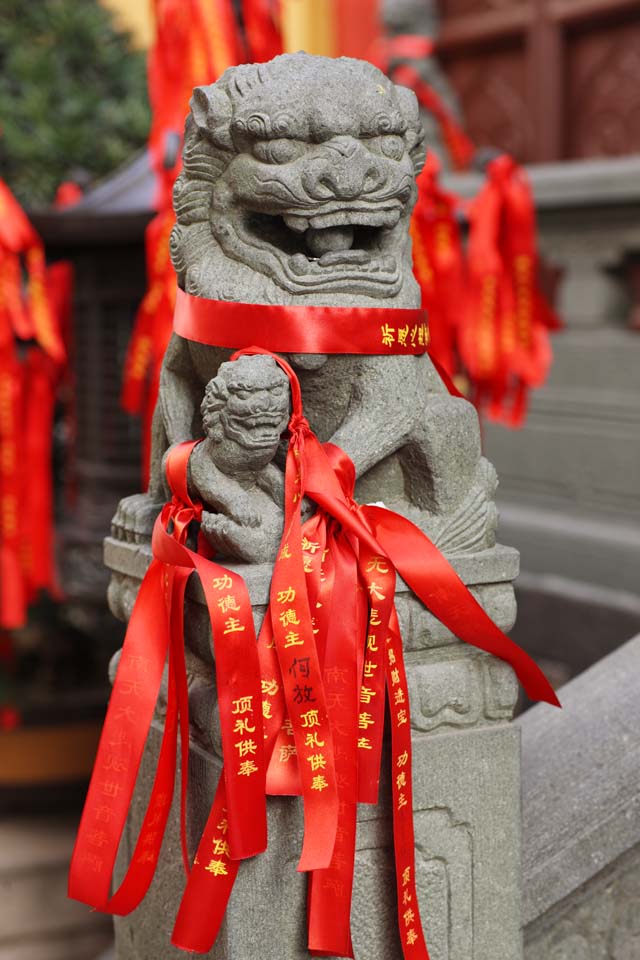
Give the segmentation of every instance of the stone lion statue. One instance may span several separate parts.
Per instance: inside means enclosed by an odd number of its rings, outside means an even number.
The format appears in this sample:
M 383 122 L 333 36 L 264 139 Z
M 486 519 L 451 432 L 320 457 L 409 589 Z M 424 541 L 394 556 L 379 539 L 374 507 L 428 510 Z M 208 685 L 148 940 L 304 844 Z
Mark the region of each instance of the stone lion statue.
M 413 275 L 409 223 L 417 192 L 415 179 L 423 164 L 424 148 L 414 93 L 393 83 L 371 64 L 347 58 L 331 59 L 299 53 L 280 56 L 268 63 L 230 67 L 214 85 L 195 88 L 185 130 L 183 170 L 175 185 L 174 200 L 177 222 L 171 237 L 171 254 L 181 287 L 199 297 L 261 304 L 417 307 L 421 296 Z M 477 417 L 471 404 L 448 393 L 427 356 L 288 355 L 300 379 L 306 416 L 321 440 L 331 440 L 346 451 L 355 464 L 360 501 L 380 501 L 411 518 L 448 552 L 491 546 L 495 539 L 494 470 L 481 456 Z M 117 535 L 130 539 L 144 538 L 166 492 L 163 488 L 163 459 L 171 445 L 204 434 L 199 407 L 204 385 L 214 377 L 229 351 L 187 341 L 174 334 L 165 355 L 154 425 L 150 494 L 122 501 L 113 526 Z

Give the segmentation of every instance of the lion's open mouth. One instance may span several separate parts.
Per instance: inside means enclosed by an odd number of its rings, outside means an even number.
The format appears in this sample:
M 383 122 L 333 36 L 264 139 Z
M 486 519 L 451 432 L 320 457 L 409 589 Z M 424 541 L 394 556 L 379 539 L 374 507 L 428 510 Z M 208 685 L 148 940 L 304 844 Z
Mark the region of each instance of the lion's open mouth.
M 278 444 L 282 433 L 283 415 L 273 416 L 266 414 L 236 416 L 227 414 L 225 418 L 225 425 L 228 433 L 248 448 L 268 448 Z
M 340 207 L 329 205 L 311 211 L 293 209 L 276 216 L 251 211 L 243 220 L 244 231 L 250 241 L 258 245 L 266 243 L 280 254 L 279 258 L 292 275 L 299 278 L 330 280 L 332 276 L 343 277 L 347 273 L 352 276 L 373 277 L 378 274 L 394 275 L 397 271 L 392 234 L 400 219 L 402 211 L 401 204 L 395 202 L 383 207 Z

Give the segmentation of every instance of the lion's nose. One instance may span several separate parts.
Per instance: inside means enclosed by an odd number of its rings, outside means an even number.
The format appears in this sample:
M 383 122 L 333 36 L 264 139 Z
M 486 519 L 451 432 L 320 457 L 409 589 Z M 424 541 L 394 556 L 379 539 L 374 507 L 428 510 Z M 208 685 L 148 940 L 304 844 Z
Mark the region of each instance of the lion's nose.
M 253 401 L 251 405 L 252 413 L 257 414 L 267 412 L 270 410 L 271 403 L 271 399 L 268 393 L 264 392 L 265 393 L 258 393 L 253 397 Z
M 326 200 L 331 196 L 340 199 L 350 200 L 376 191 L 384 184 L 385 176 L 376 159 L 359 141 L 351 137 L 337 137 L 323 144 L 324 152 L 324 162 L 314 163 L 305 186 L 309 195 Z

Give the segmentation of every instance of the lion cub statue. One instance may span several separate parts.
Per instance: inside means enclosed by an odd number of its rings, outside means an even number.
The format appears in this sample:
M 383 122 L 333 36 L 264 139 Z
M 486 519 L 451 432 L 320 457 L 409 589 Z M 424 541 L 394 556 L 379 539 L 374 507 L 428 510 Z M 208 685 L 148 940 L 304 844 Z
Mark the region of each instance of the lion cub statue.
M 288 378 L 271 357 L 257 355 L 241 357 L 235 362 L 221 364 L 217 376 L 207 384 L 201 410 L 205 439 L 196 446 L 190 458 L 188 483 L 190 496 L 204 504 L 200 528 L 218 556 L 240 556 L 247 562 L 265 562 L 274 560 L 284 527 L 282 472 L 272 463 L 288 423 L 290 408 Z

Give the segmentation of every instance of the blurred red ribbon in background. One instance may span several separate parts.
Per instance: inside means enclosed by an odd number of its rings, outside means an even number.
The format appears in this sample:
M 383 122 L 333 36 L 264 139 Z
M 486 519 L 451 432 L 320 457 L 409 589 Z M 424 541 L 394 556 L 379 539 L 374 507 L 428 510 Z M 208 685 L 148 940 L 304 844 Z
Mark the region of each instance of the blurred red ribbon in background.
M 15 198 L 6 185 L 0 180 L 0 627 L 11 630 L 24 624 L 28 605 L 42 588 L 58 595 L 53 556 L 53 519 L 52 436 L 56 389 L 66 370 L 67 351 L 64 340 L 71 330 L 69 320 L 71 273 L 69 264 L 61 263 L 46 267 L 42 242 Z
M 493 160 L 487 167 L 487 181 L 469 208 L 468 280 L 465 301 L 460 321 L 458 342 L 460 357 L 471 382 L 472 399 L 478 409 L 487 411 L 490 417 L 516 427 L 521 425 L 526 414 L 528 391 L 545 381 L 552 359 L 549 331 L 560 329 L 560 321 L 545 300 L 539 287 L 534 205 L 530 187 L 525 172 L 506 154 Z

